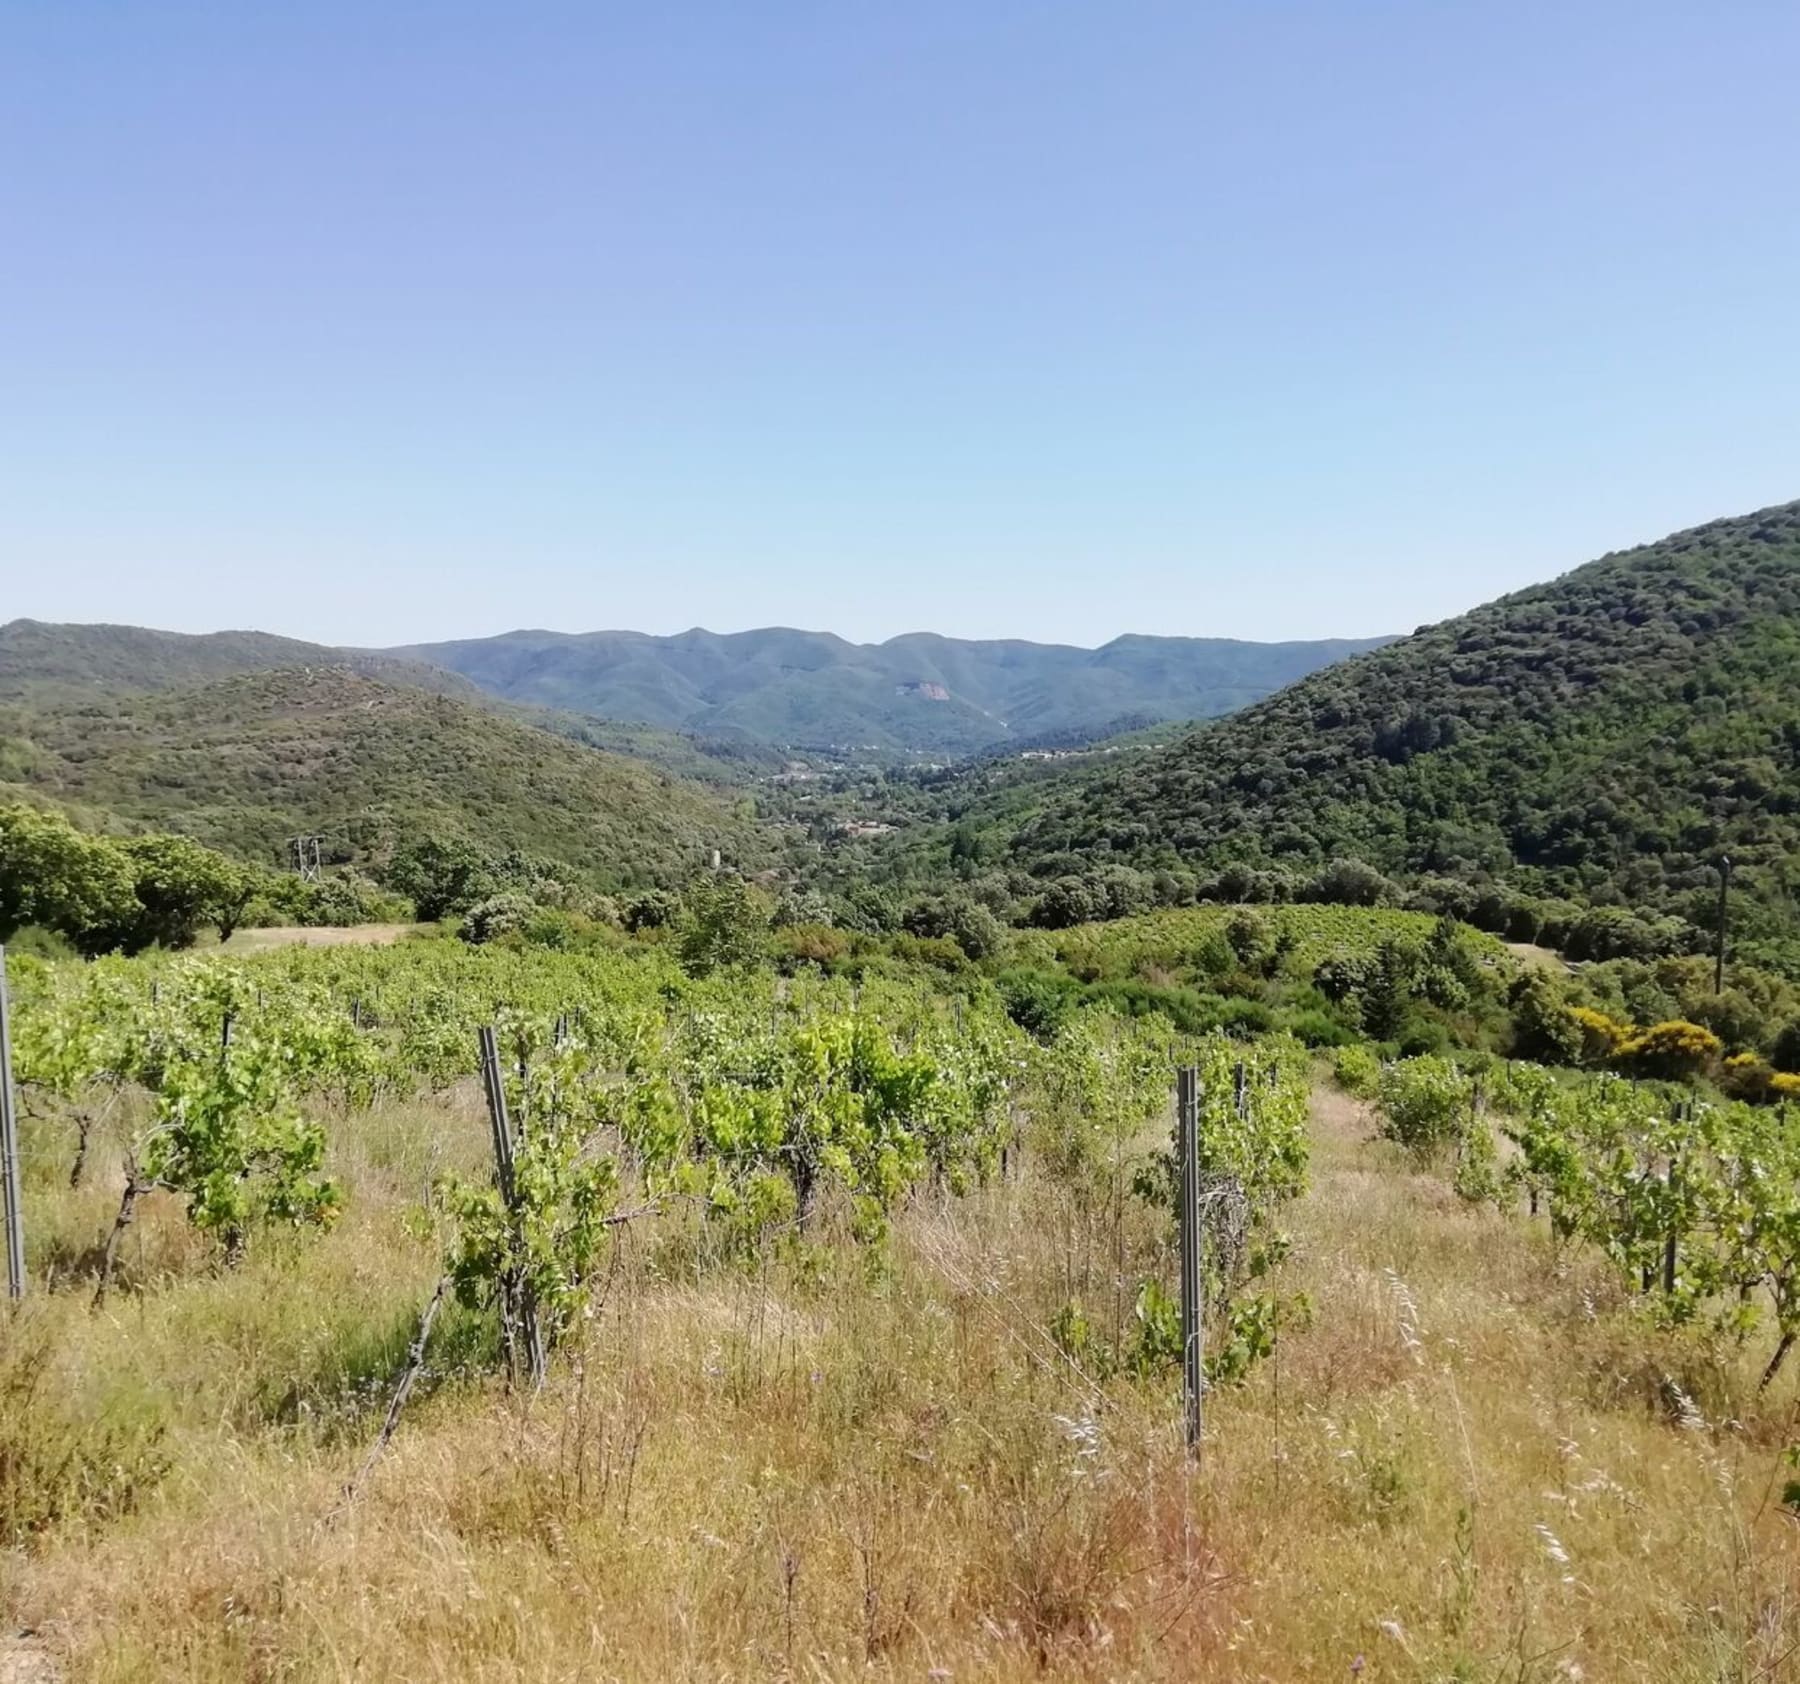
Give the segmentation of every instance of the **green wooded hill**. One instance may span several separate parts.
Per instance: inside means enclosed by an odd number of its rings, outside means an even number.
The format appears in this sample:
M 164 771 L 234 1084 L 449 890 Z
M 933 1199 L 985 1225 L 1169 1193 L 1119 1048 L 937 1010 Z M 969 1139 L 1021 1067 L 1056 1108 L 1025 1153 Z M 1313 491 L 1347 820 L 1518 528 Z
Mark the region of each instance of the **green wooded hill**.
M 1763 928 L 1795 930 L 1800 849 L 1800 502 L 1716 522 L 1596 562 L 1323 671 L 1154 755 L 1060 785 L 1013 837 L 1014 856 L 1045 873 L 1106 861 L 1203 867 L 1234 861 L 1302 870 L 1334 857 L 1357 856 L 1395 874 L 1493 877 L 1527 890 L 1678 912 L 1704 927 L 1712 922 L 1716 859 L 1728 852 Z
M 348 863 L 378 863 L 396 844 L 419 837 L 460 838 L 496 855 L 513 848 L 569 866 L 595 888 L 679 880 L 717 846 L 735 863 L 758 866 L 770 855 L 768 835 L 723 796 L 649 766 L 501 717 L 484 704 L 379 681 L 338 666 L 237 674 L 197 687 L 121 695 L 52 708 L 0 704 L 0 795 L 58 806 L 90 829 L 170 828 L 249 859 L 281 864 L 286 837 L 303 832 L 328 832 L 327 856 Z
M 190 688 L 232 675 L 310 668 L 341 668 L 387 684 L 427 690 L 479 704 L 514 721 L 710 783 L 739 786 L 782 768 L 785 756 L 769 746 L 735 733 L 710 737 L 504 700 L 459 674 L 422 662 L 375 652 L 340 649 L 255 631 L 188 634 L 121 625 L 51 623 L 20 619 L 0 626 L 0 701 L 35 709 L 64 707 L 131 693 Z
M 1208 638 L 1125 636 L 1095 650 L 1014 640 L 975 641 L 913 633 L 878 644 L 855 644 L 833 635 L 779 627 L 725 635 L 697 629 L 665 638 L 633 632 L 561 633 L 523 630 L 491 638 L 421 645 L 388 653 L 460 672 L 488 691 L 515 701 L 700 732 L 734 731 L 777 744 L 955 757 L 1051 733 L 1089 734 L 1130 713 L 1153 719 L 1212 717 L 1245 705 L 1312 671 L 1382 641 L 1332 640 L 1267 644 Z
M 371 652 L 341 651 L 312 643 L 256 631 L 185 634 L 124 625 L 48 623 L 20 618 L 0 626 L 0 702 L 48 706 L 89 701 L 101 696 L 188 687 L 236 674 L 308 667 L 340 667 L 387 683 L 414 686 L 475 700 L 482 692 L 459 675 L 415 661 Z

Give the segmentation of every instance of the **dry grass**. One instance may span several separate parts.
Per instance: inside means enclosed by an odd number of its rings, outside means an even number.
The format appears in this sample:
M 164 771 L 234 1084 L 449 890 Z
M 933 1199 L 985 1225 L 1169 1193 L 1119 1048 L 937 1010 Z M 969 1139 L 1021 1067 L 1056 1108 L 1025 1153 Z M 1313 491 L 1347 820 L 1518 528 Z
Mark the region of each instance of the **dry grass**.
M 343 926 L 264 926 L 239 929 L 223 946 L 224 950 L 236 954 L 262 951 L 282 946 L 390 945 L 404 938 L 417 926 L 396 923 Z
M 1775 1681 L 1800 1678 L 1800 1545 L 1779 1501 L 1792 1400 L 1752 1405 L 1753 1360 L 1668 1342 L 1632 1325 L 1606 1279 L 1523 1222 L 1470 1211 L 1374 1144 L 1353 1106 L 1320 1095 L 1316 1190 L 1295 1213 L 1287 1284 L 1311 1295 L 1313 1317 L 1246 1386 L 1211 1399 L 1205 1467 L 1187 1467 L 1169 1385 L 1092 1384 L 1059 1357 L 1043 1331 L 1074 1282 L 1103 1323 L 1115 1313 L 1108 1260 L 1155 1244 L 1147 1220 L 1116 1236 L 1040 1178 L 905 1215 L 880 1265 L 830 1244 L 747 1267 L 694 1269 L 684 1236 L 632 1231 L 584 1332 L 543 1396 L 525 1403 L 457 1370 L 420 1399 L 358 1505 L 340 1504 L 436 1261 L 416 1208 L 427 1164 L 480 1147 L 473 1118 L 421 1109 L 342 1124 L 351 1215 L 321 1243 L 268 1247 L 238 1274 L 209 1274 L 168 1210 L 149 1214 L 138 1289 L 95 1318 L 72 1287 L 9 1327 L 3 1374 L 39 1380 L 0 1428 L 0 1475 L 28 1442 L 88 1467 L 59 1512 L 0 1568 L 5 1607 L 75 1679 L 1022 1679 Z

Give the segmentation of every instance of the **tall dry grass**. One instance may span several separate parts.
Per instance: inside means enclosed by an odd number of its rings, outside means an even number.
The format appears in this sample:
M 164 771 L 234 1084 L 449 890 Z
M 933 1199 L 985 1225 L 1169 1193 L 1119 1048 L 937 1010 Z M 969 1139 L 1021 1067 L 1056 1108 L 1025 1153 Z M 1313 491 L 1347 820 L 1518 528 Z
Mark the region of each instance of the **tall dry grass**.
M 1632 1680 L 1748 1684 L 1800 1677 L 1796 1526 L 1781 1505 L 1793 1398 L 1754 1399 L 1755 1356 L 1649 1333 L 1591 1260 L 1559 1254 L 1540 1226 L 1472 1210 L 1380 1146 L 1348 1101 L 1320 1095 L 1315 1191 L 1290 1214 L 1296 1243 L 1283 1284 L 1310 1295 L 1311 1317 L 1245 1385 L 1210 1398 L 1205 1465 L 1187 1463 L 1172 1384 L 1092 1379 L 1061 1356 L 1046 1331 L 1073 1289 L 1105 1328 L 1146 1260 L 1168 1253 L 1149 1211 L 1076 1197 L 1040 1170 L 961 1202 L 921 1201 L 877 1259 L 830 1240 L 755 1260 L 698 1264 L 689 1233 L 628 1229 L 581 1333 L 538 1398 L 510 1398 L 473 1362 L 475 1327 L 447 1319 L 441 1364 L 357 1503 L 342 1501 L 437 1265 L 418 1195 L 433 1166 L 479 1161 L 480 1121 L 458 1107 L 397 1110 L 334 1125 L 350 1211 L 322 1241 L 265 1243 L 240 1271 L 213 1271 L 167 1207 L 149 1210 L 127 1290 L 96 1316 L 72 1285 L 8 1324 L 0 1360 L 0 1499 L 17 1542 L 0 1565 L 6 1616 L 71 1679 L 809 1679 Z M 105 1201 L 37 1181 L 32 1204 L 69 1249 Z

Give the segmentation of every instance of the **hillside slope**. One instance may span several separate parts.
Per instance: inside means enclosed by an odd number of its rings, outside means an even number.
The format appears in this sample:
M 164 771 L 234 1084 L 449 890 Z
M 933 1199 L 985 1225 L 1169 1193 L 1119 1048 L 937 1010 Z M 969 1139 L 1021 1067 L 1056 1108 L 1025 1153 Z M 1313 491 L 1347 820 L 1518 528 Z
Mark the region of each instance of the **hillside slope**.
M 345 650 L 256 631 L 185 634 L 131 626 L 17 620 L 0 626 L 0 701 L 34 709 L 66 707 L 129 694 L 188 688 L 239 674 L 340 667 L 384 683 L 427 690 L 475 703 L 525 726 L 657 765 L 680 776 L 723 785 L 747 785 L 759 775 L 782 769 L 784 756 L 768 746 L 734 733 L 708 737 L 505 700 L 457 673 L 416 660 L 369 651 Z
M 520 631 L 493 638 L 421 645 L 388 653 L 454 670 L 496 694 L 519 701 L 690 730 L 737 730 L 784 745 L 855 746 L 951 755 L 1072 728 L 1091 729 L 1124 714 L 1193 719 L 1228 712 L 1381 640 L 1257 644 L 1217 639 L 1124 637 L 1095 650 L 1017 641 L 969 641 L 915 633 L 874 645 L 858 645 L 828 634 L 769 628 L 724 636 L 697 629 L 667 638 L 626 631 L 584 634 Z
M 1800 861 L 1800 503 L 1713 523 L 1600 561 L 1335 667 L 1124 769 L 1066 785 L 1014 839 L 1017 856 L 1047 871 L 1069 855 L 1149 862 L 1305 864 L 1355 854 L 1393 872 L 1499 876 L 1535 888 L 1663 907 L 1709 923 L 1717 856 L 1729 852 L 1748 891 L 1774 916 L 1791 919 Z
M 462 837 L 496 853 L 514 847 L 570 866 L 599 887 L 678 878 L 716 846 L 744 865 L 761 862 L 767 851 L 763 834 L 713 793 L 635 761 L 586 747 L 498 716 L 486 706 L 381 682 L 338 667 L 236 675 L 195 688 L 121 697 L 51 711 L 0 706 L 0 792 L 55 803 L 96 828 L 168 827 L 253 859 L 278 863 L 289 835 L 328 832 L 327 853 L 351 862 L 378 859 L 398 841 L 417 836 Z
M 123 625 L 53 623 L 21 619 L 0 625 L 0 701 L 41 706 L 90 701 L 96 697 L 188 687 L 237 674 L 309 667 L 341 667 L 387 683 L 409 685 L 474 700 L 480 689 L 455 673 L 420 662 L 374 652 L 346 651 L 253 630 L 187 634 Z

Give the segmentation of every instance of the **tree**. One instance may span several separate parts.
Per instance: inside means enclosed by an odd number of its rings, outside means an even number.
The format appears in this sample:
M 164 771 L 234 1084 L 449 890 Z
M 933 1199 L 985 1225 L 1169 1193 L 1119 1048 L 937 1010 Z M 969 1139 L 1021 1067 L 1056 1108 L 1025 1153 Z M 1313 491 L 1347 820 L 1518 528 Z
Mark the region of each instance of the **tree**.
M 1068 875 L 1050 884 L 1038 900 L 1031 913 L 1031 922 L 1040 928 L 1061 929 L 1091 921 L 1101 915 L 1104 909 L 1104 897 L 1085 879 Z
M 1397 942 L 1390 940 L 1382 943 L 1377 952 L 1374 968 L 1362 998 L 1363 1028 L 1373 1039 L 1386 1041 L 1397 1038 L 1406 1019 L 1417 967 L 1414 955 Z
M 1549 972 L 1533 969 L 1522 974 L 1509 994 L 1513 1023 L 1513 1052 L 1517 1057 L 1545 1064 L 1573 1064 L 1581 1058 L 1584 1043 L 1581 1028 L 1571 1013 L 1565 991 Z
M 1359 859 L 1344 858 L 1334 860 L 1323 869 L 1308 887 L 1307 898 L 1320 903 L 1364 906 L 1396 904 L 1401 897 L 1397 885 L 1376 868 Z
M 132 953 L 157 943 L 168 949 L 191 946 L 202 924 L 215 923 L 226 929 L 234 927 L 252 893 L 245 868 L 184 836 L 150 836 L 126 839 L 120 846 L 133 873 L 137 910 L 118 930 L 118 945 Z
M 991 957 L 999 951 L 1004 938 L 1003 927 L 992 911 L 979 903 L 965 901 L 954 904 L 946 932 L 958 945 L 969 959 L 977 961 Z
M 646 930 L 665 928 L 675 923 L 681 912 L 681 903 L 677 897 L 664 890 L 654 889 L 634 897 L 625 904 L 622 915 L 623 927 L 629 932 L 635 934 Z
M 687 973 L 696 977 L 739 965 L 753 964 L 762 952 L 768 927 L 767 915 L 756 905 L 746 884 L 738 877 L 717 874 L 697 878 L 686 894 L 678 947 L 679 962 Z
M 1239 965 L 1246 971 L 1261 971 L 1272 947 L 1268 926 L 1258 914 L 1247 909 L 1241 909 L 1233 914 L 1226 927 L 1225 936 Z
M 488 861 L 473 846 L 465 841 L 424 838 L 409 844 L 396 853 L 385 874 L 386 884 L 413 901 L 420 921 L 433 922 L 464 911 L 496 891 L 496 876 Z
M 492 896 L 478 903 L 466 913 L 458 932 L 461 939 L 473 945 L 482 945 L 499 937 L 523 930 L 538 909 L 529 895 L 517 890 L 508 890 Z
M 117 844 L 81 833 L 60 816 L 16 806 L 0 810 L 0 941 L 27 924 L 40 924 L 64 935 L 89 957 L 113 945 L 106 937 L 132 917 L 137 907 L 131 865 Z

